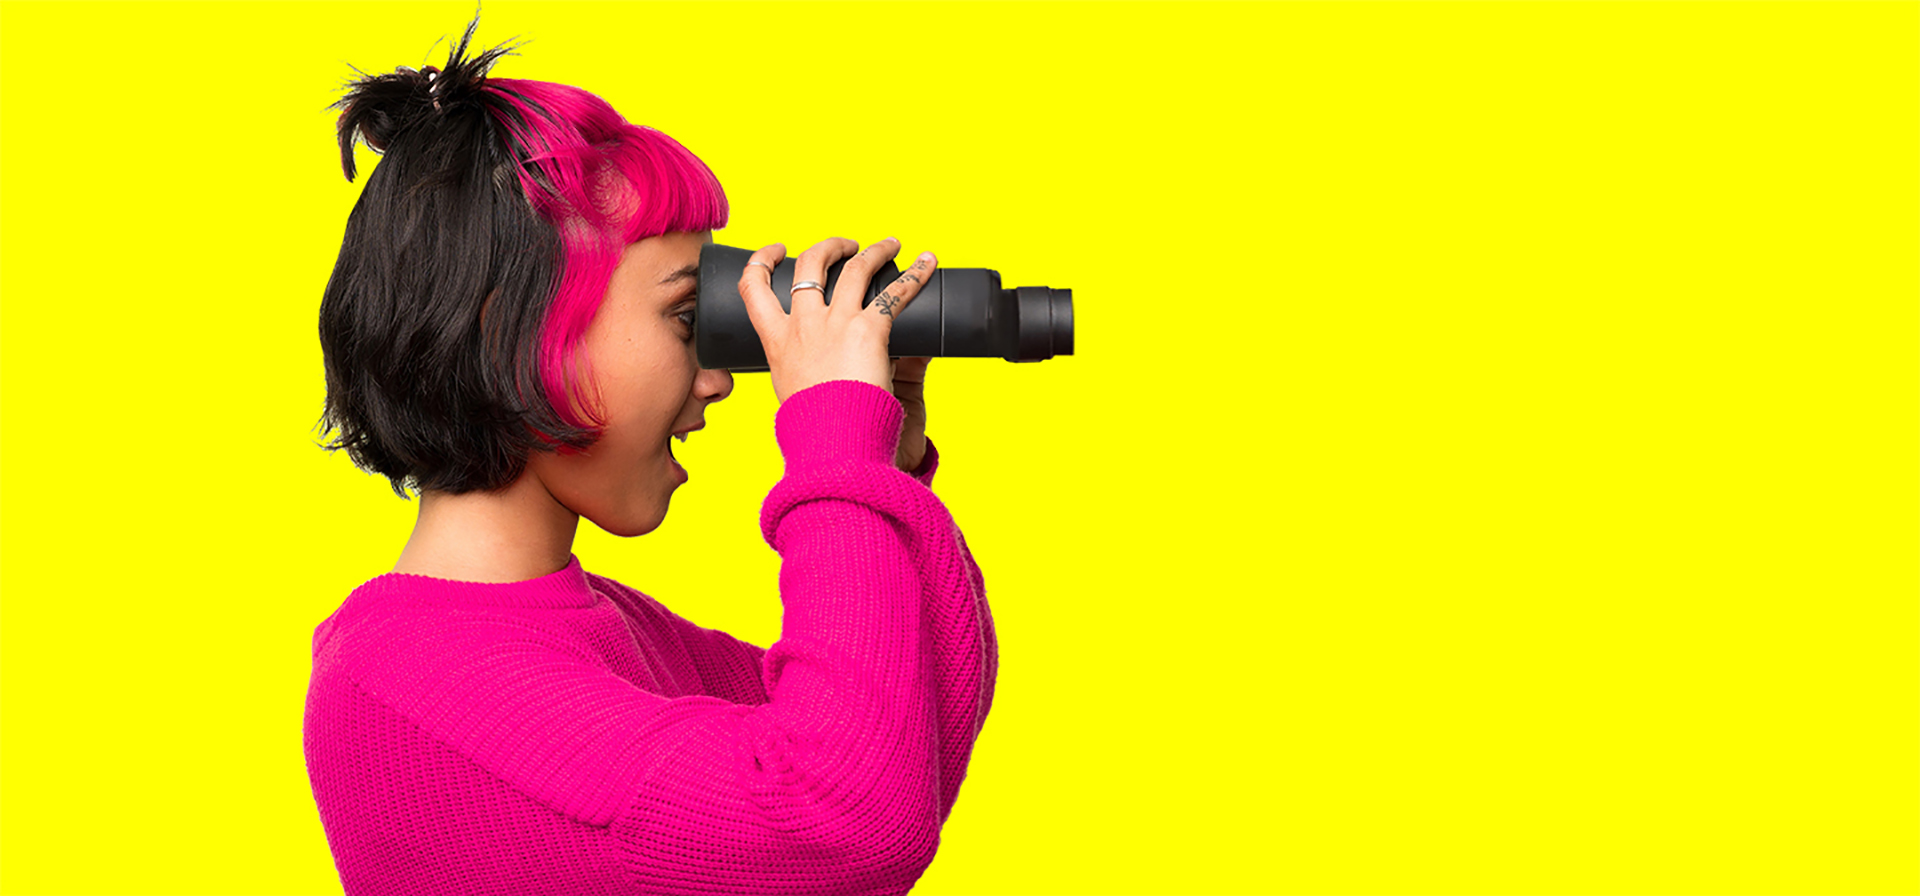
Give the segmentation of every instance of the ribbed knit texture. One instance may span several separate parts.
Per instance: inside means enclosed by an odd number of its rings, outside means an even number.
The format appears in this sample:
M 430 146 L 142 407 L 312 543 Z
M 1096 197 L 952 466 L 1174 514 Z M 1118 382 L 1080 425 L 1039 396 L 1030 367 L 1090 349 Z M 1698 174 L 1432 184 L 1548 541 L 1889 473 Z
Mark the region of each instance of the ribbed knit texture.
M 794 393 L 776 412 L 775 432 L 787 469 L 761 505 L 761 534 L 781 557 L 782 637 L 765 649 L 690 623 L 641 591 L 583 570 L 577 555 L 559 572 L 517 583 L 474 583 L 390 572 L 363 583 L 316 628 L 304 726 L 306 763 L 321 821 L 347 896 L 461 894 L 906 894 L 931 862 L 992 700 L 999 656 L 983 579 L 953 519 L 929 487 L 939 459 L 930 440 L 925 463 L 911 476 L 892 465 L 905 413 L 887 389 L 838 379 Z

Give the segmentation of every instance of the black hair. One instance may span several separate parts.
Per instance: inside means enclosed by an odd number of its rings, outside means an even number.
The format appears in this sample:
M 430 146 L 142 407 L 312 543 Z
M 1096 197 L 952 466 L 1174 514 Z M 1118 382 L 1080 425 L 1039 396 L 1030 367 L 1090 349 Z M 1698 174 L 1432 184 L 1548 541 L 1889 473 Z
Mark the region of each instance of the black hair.
M 327 107 L 342 109 L 336 125 L 342 166 L 349 183 L 356 175 L 353 148 L 356 135 L 381 156 L 348 218 L 340 253 L 325 289 L 318 322 L 328 390 L 320 422 L 323 434 L 338 429 L 339 439 L 322 447 L 330 453 L 344 448 L 358 468 L 385 476 L 400 498 L 430 490 L 456 494 L 504 489 L 522 474 L 531 451 L 586 448 L 599 430 L 567 423 L 541 387 L 540 335 L 559 282 L 564 254 L 559 230 L 536 210 L 523 184 L 548 182 L 500 119 L 518 120 L 535 102 L 486 83 L 486 73 L 510 48 L 504 44 L 464 59 L 479 18 L 477 13 L 443 67 L 406 68 L 349 81 L 345 97 Z

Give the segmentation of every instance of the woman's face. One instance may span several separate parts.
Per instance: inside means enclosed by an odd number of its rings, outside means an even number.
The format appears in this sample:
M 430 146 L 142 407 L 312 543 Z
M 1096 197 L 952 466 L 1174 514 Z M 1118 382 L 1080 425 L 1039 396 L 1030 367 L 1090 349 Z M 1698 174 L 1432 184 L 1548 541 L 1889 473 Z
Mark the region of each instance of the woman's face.
M 729 371 L 701 369 L 697 364 L 692 327 L 701 246 L 712 242 L 711 231 L 665 233 L 627 246 L 584 341 L 583 350 L 597 383 L 606 426 L 600 439 L 585 452 L 566 457 L 553 452 L 535 452 L 528 467 L 559 502 L 612 534 L 629 537 L 651 532 L 664 520 L 672 494 L 684 477 L 671 454 L 671 433 L 703 424 L 706 405 L 727 398 L 733 386 Z

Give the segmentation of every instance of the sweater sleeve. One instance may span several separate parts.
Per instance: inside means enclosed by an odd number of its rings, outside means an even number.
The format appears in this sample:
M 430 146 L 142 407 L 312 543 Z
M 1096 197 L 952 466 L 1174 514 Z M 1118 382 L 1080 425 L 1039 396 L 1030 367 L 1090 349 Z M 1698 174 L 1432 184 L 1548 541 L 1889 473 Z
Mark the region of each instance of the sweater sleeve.
M 967 622 L 975 626 L 979 649 L 969 664 L 963 657 L 958 668 L 946 668 L 957 661 L 949 658 L 938 659 L 942 664 L 938 678 L 942 682 L 963 680 L 965 692 L 972 694 L 975 701 L 973 708 L 974 730 L 976 736 L 990 710 L 998 669 L 998 645 L 992 617 L 986 597 L 983 576 L 956 523 L 954 533 L 972 589 L 977 601 Z M 939 451 L 933 439 L 928 437 L 926 455 L 919 466 L 908 475 L 930 489 L 934 473 L 939 467 Z M 943 798 L 942 820 L 950 812 L 953 802 L 951 793 Z M 967 698 L 961 697 L 951 702 L 955 710 Z M 958 763 L 962 767 L 949 774 L 964 774 L 964 758 Z M 964 642 L 958 650 L 966 650 Z M 948 657 L 956 654 L 940 654 Z
M 931 862 L 979 727 L 981 667 L 978 598 L 952 520 L 926 486 L 892 466 L 904 410 L 887 390 L 858 381 L 838 379 L 791 395 L 776 414 L 776 435 L 788 468 L 761 506 L 762 537 L 782 556 L 780 588 L 785 610 L 781 636 L 761 658 L 767 702 L 756 707 L 693 702 L 667 731 L 632 802 L 613 824 L 626 867 L 652 893 L 724 893 L 905 892 Z
M 976 733 L 982 727 L 991 707 L 998 671 L 998 644 L 994 623 L 985 589 L 983 576 L 966 543 L 963 535 L 956 526 L 956 535 L 965 563 L 967 573 L 977 599 L 975 615 L 979 631 L 982 658 L 977 679 L 977 707 L 975 727 Z

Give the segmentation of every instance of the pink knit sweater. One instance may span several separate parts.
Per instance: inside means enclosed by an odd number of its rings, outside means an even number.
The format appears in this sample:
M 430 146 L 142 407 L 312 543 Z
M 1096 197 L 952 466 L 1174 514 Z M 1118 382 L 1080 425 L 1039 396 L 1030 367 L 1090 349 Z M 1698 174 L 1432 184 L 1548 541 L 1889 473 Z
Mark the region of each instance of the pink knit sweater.
M 892 466 L 904 410 L 887 389 L 839 379 L 792 394 L 775 415 L 775 434 L 787 467 L 760 509 L 762 535 L 781 557 L 782 635 L 769 649 L 690 623 L 636 588 L 584 571 L 576 555 L 563 570 L 519 583 L 475 583 L 388 572 L 362 584 L 316 628 L 304 726 L 306 764 L 323 827 L 347 896 L 383 894 L 905 894 L 931 863 L 993 697 L 998 647 L 980 573 L 947 509 L 930 490 L 937 451 L 912 476 Z

